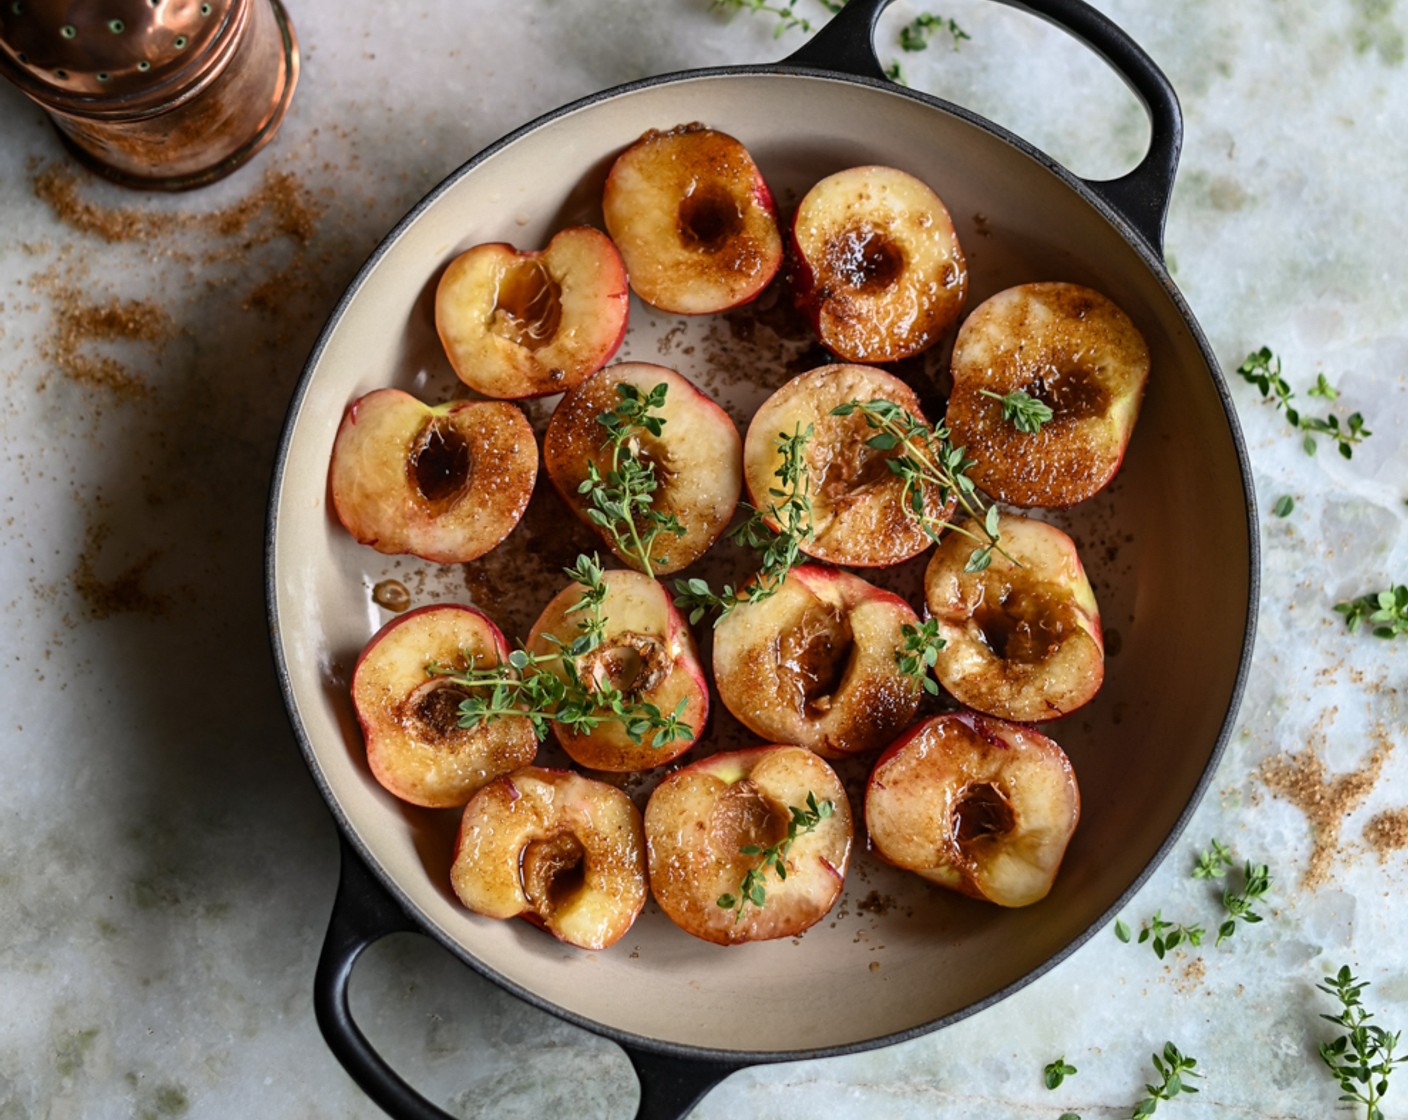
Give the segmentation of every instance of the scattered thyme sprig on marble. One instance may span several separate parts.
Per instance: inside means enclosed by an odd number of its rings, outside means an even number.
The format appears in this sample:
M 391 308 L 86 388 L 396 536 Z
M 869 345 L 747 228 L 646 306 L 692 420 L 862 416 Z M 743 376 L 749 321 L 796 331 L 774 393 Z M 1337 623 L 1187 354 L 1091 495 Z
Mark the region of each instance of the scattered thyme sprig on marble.
M 1054 411 L 1044 402 L 1021 389 L 1004 394 L 980 388 L 979 393 L 1001 403 L 1001 416 L 1003 421 L 1011 424 L 1020 432 L 1026 434 L 1037 434 L 1046 423 L 1053 419 Z
M 1352 600 L 1336 604 L 1334 610 L 1344 616 L 1346 626 L 1351 633 L 1355 633 L 1366 621 L 1370 626 L 1370 632 L 1377 637 L 1387 639 L 1408 634 L 1408 585 L 1398 585 L 1377 593 L 1364 595 Z
M 571 642 L 549 637 L 559 647 L 556 652 L 536 655 L 524 649 L 513 650 L 505 661 L 481 667 L 473 656 L 465 669 L 431 663 L 425 672 L 467 692 L 459 707 L 458 725 L 469 730 L 500 718 L 516 716 L 528 718 L 538 739 L 543 741 L 554 722 L 578 733 L 588 733 L 605 723 L 619 722 L 633 742 L 660 748 L 680 739 L 693 740 L 693 729 L 683 720 L 687 699 L 669 713 L 604 682 L 583 679 L 575 661 L 598 647 L 604 639 L 606 620 L 602 612 L 607 590 L 598 558 L 581 556 L 565 574 L 585 588 L 582 596 L 568 613 L 584 613 Z M 561 675 L 550 667 L 555 664 L 561 667 Z
M 984 571 L 990 564 L 994 550 L 1017 563 L 1000 545 L 998 507 L 986 505 L 978 494 L 976 485 L 966 473 L 975 463 L 966 457 L 964 448 L 951 446 L 948 429 L 942 426 L 930 427 L 899 405 L 883 398 L 864 402 L 852 399 L 832 409 L 831 415 L 848 416 L 858 412 L 876 433 L 866 441 L 868 447 L 883 451 L 898 449 L 901 453 L 885 461 L 889 470 L 903 480 L 902 500 L 906 514 L 935 542 L 945 528 L 971 539 L 979 545 L 969 557 L 964 570 L 971 572 Z M 940 502 L 946 506 L 951 495 L 980 528 L 982 535 L 928 514 L 926 507 L 926 489 L 931 486 L 937 489 Z
M 675 582 L 675 605 L 687 612 L 691 624 L 697 623 L 707 612 L 718 610 L 720 619 L 741 602 L 759 602 L 774 595 L 791 569 L 803 561 L 801 545 L 813 535 L 813 516 L 810 477 L 804 451 L 815 430 L 797 425 L 791 434 L 779 433 L 774 442 L 782 460 L 773 475 L 779 481 L 769 489 L 767 510 L 745 506 L 749 513 L 745 520 L 727 534 L 730 540 L 760 553 L 760 567 L 754 580 L 737 587 L 727 584 L 716 594 L 705 579 L 693 577 Z M 769 520 L 779 525 L 777 531 L 770 527 Z
M 656 541 L 665 533 L 679 538 L 687 532 L 674 514 L 665 514 L 653 508 L 654 495 L 659 485 L 653 461 L 641 455 L 640 440 L 644 434 L 659 438 L 666 420 L 655 411 L 664 405 L 669 386 L 662 382 L 645 395 L 636 386 L 622 382 L 615 387 L 620 400 L 614 408 L 597 416 L 597 421 L 606 432 L 605 448 L 610 450 L 610 465 L 604 474 L 593 460 L 588 462 L 588 476 L 577 488 L 591 503 L 585 514 L 607 536 L 617 554 L 653 579 L 654 565 L 668 559 L 664 554 L 655 555 Z
M 775 844 L 766 846 L 751 844 L 742 846 L 739 850 L 742 854 L 760 857 L 758 863 L 744 874 L 737 894 L 726 893 L 717 898 L 717 905 L 723 909 L 735 911 L 735 922 L 741 919 L 747 904 L 761 909 L 766 903 L 766 878 L 770 867 L 780 881 L 787 878 L 786 860 L 792 846 L 799 837 L 815 830 L 822 821 L 833 815 L 836 806 L 829 800 L 817 801 L 814 794 L 809 792 L 806 799 L 806 807 L 789 806 L 790 819 L 785 836 Z
M 1067 1076 L 1076 1074 L 1079 1070 L 1072 1065 L 1067 1064 L 1063 1055 L 1044 1066 L 1043 1079 L 1045 1087 L 1049 1090 L 1055 1090 L 1061 1085 Z
M 1326 435 L 1334 441 L 1342 457 L 1352 459 L 1353 447 L 1372 434 L 1364 425 L 1363 415 L 1357 411 L 1348 416 L 1343 428 L 1337 415 L 1331 414 L 1322 419 L 1303 415 L 1293 404 L 1295 394 L 1282 375 L 1280 359 L 1266 346 L 1248 355 L 1235 372 L 1245 380 L 1258 388 L 1262 397 L 1272 401 L 1276 409 L 1282 410 L 1291 425 L 1304 433 L 1302 445 L 1307 454 L 1315 455 L 1317 447 L 1315 435 Z M 1307 395 L 1329 401 L 1337 399 L 1338 393 L 1321 372 L 1314 386 L 1307 391 Z
M 1373 1014 L 1365 1010 L 1360 997 L 1369 982 L 1358 980 L 1346 964 L 1334 976 L 1326 976 L 1318 989 L 1336 997 L 1342 1007 L 1338 1015 L 1321 1014 L 1322 1018 L 1343 1028 L 1343 1034 L 1328 1042 L 1321 1043 L 1318 1049 L 1322 1060 L 1343 1090 L 1340 1100 L 1364 1105 L 1366 1120 L 1385 1120 L 1379 1105 L 1389 1088 L 1389 1076 L 1394 1068 L 1408 1061 L 1408 1054 L 1394 1055 L 1402 1032 L 1391 1032 L 1369 1022 Z
M 1196 1071 L 1196 1059 L 1182 1054 L 1172 1041 L 1167 1041 L 1161 1053 L 1152 1054 L 1152 1062 L 1160 1078 L 1160 1084 L 1146 1084 L 1147 1097 L 1136 1105 L 1129 1120 L 1141 1120 L 1154 1114 L 1160 1101 L 1171 1101 L 1181 1094 L 1189 1094 L 1199 1092 L 1196 1087 L 1188 1083 L 1188 1078 L 1202 1078 Z

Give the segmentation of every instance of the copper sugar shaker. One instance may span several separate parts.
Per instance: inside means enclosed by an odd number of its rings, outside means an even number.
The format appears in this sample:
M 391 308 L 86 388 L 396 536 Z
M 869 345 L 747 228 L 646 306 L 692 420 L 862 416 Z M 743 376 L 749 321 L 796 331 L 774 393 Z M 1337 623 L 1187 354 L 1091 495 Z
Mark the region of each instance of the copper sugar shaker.
M 239 167 L 271 140 L 288 108 L 298 78 L 299 58 L 293 28 L 278 0 L 0 0 L 0 71 L 49 113 L 69 148 L 90 168 L 126 186 L 177 191 L 210 183 Z

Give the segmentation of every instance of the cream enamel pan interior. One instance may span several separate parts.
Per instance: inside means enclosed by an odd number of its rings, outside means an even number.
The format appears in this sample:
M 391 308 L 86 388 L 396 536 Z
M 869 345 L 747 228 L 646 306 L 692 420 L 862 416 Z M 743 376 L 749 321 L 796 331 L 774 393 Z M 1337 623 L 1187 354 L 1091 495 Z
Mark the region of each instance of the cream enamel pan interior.
M 882 83 L 814 73 L 744 68 L 646 82 L 564 110 L 513 135 L 457 172 L 392 232 L 338 306 L 300 384 L 286 434 L 272 501 L 269 573 L 276 656 L 296 728 L 314 775 L 352 845 L 421 926 L 477 968 L 531 1000 L 611 1036 L 718 1057 L 829 1053 L 901 1037 L 973 1011 L 1032 978 L 1096 929 L 1152 868 L 1195 804 L 1231 724 L 1249 645 L 1257 578 L 1246 464 L 1225 393 L 1200 335 L 1153 252 L 1112 212 L 1032 149 L 967 115 Z M 489 240 L 537 248 L 569 221 L 599 222 L 599 189 L 612 157 L 645 131 L 699 119 L 749 146 L 785 210 L 816 179 L 852 164 L 896 164 L 930 183 L 947 203 L 971 260 L 970 305 L 1016 281 L 1059 279 L 1090 284 L 1120 302 L 1149 340 L 1153 371 L 1142 415 L 1121 474 L 1109 492 L 1057 519 L 1080 540 L 1111 638 L 1107 683 L 1094 704 L 1051 728 L 1077 767 L 1084 815 L 1052 895 L 1036 906 L 1011 912 L 963 899 L 882 867 L 859 846 L 839 911 L 797 940 L 720 949 L 680 932 L 652 906 L 619 945 L 597 955 L 570 949 L 523 922 L 493 922 L 466 913 L 446 884 L 456 815 L 401 807 L 369 775 L 346 686 L 359 649 L 388 616 L 371 602 L 371 585 L 390 574 L 408 584 L 418 603 L 467 599 L 463 573 L 385 557 L 354 543 L 333 519 L 325 489 L 329 453 L 343 409 L 360 394 L 390 384 L 441 400 L 456 392 L 430 322 L 430 294 L 441 269 L 460 249 Z M 761 363 L 751 376 L 722 375 L 708 366 L 729 324 L 663 317 L 635 303 L 626 357 L 667 363 L 726 399 L 737 417 L 770 392 L 784 374 Z M 498 570 L 510 639 L 548 597 L 526 564 L 520 589 L 508 564 Z M 505 548 L 532 547 L 518 532 Z

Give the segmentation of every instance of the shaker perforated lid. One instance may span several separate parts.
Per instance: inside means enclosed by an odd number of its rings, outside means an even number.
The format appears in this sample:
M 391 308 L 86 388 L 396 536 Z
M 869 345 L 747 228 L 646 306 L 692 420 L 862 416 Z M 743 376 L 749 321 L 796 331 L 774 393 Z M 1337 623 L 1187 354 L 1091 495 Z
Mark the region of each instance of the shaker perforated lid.
M 36 101 L 73 110 L 159 91 L 188 70 L 218 41 L 227 24 L 238 17 L 245 0 L 0 0 L 0 69 Z

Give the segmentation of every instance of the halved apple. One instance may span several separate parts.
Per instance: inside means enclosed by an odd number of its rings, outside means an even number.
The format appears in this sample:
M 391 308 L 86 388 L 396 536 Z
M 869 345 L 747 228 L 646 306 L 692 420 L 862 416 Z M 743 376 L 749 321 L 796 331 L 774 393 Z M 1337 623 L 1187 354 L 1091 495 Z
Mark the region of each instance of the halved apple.
M 542 251 L 523 251 L 505 243 L 484 243 L 463 252 L 448 265 L 436 289 L 435 326 L 459 380 L 483 395 L 500 399 L 522 399 L 566 391 L 610 360 L 627 333 L 629 293 L 624 265 L 609 237 L 591 227 L 579 226 L 558 231 Z
M 861 414 L 833 415 L 834 408 L 851 401 L 887 400 L 924 422 L 917 396 L 903 381 L 881 370 L 863 365 L 837 364 L 820 367 L 788 380 L 757 409 L 744 440 L 744 476 L 752 504 L 763 512 L 770 527 L 779 528 L 778 519 L 767 514 L 783 457 L 777 438 L 811 430 L 803 451 L 809 486 L 813 535 L 800 546 L 808 555 L 846 567 L 872 567 L 896 564 L 920 553 L 933 541 L 915 516 L 904 480 L 890 468 L 889 462 L 904 452 L 902 448 L 878 449 L 870 443 L 877 433 Z M 919 483 L 925 518 L 942 522 L 950 515 L 956 501 L 940 502 L 937 486 Z
M 626 725 L 614 719 L 589 730 L 575 730 L 560 723 L 553 724 L 556 737 L 569 756 L 580 765 L 601 771 L 630 772 L 662 766 L 689 750 L 702 734 L 708 713 L 708 685 L 690 629 L 664 585 L 632 570 L 610 570 L 601 575 L 607 592 L 599 607 L 605 630 L 596 646 L 580 656 L 565 652 L 581 634 L 582 602 L 587 587 L 575 581 L 551 599 L 531 631 L 525 646 L 531 654 L 547 657 L 560 652 L 559 660 L 545 662 L 547 668 L 567 680 L 562 659 L 570 659 L 578 679 L 591 685 L 621 692 L 630 705 L 652 705 L 666 716 L 677 712 L 692 734 L 655 747 L 650 731 L 633 740 Z
M 617 158 L 606 179 L 602 205 L 606 227 L 624 257 L 631 287 L 643 301 L 665 311 L 688 315 L 722 311 L 752 301 L 777 274 L 783 255 L 773 196 L 747 149 L 733 137 L 692 122 L 662 131 L 648 131 Z
M 903 626 L 919 624 L 914 610 L 901 598 L 845 571 L 805 564 L 791 570 L 774 594 L 758 601 L 741 603 L 719 620 L 714 632 L 713 667 L 720 699 L 741 723 L 765 740 L 802 746 L 833 759 L 875 750 L 889 743 L 915 716 L 922 694 L 921 684 L 900 669 L 896 656 L 904 644 Z
M 799 747 L 771 745 L 714 755 L 676 771 L 657 786 L 646 807 L 644 818 L 651 890 L 664 912 L 683 930 L 705 940 L 725 945 L 797 935 L 823 918 L 841 894 L 853 836 L 852 818 L 844 787 L 833 770 L 814 753 Z M 820 811 L 811 827 L 793 825 L 814 806 Z M 765 856 L 770 848 L 783 863 L 785 879 Z
M 1001 546 L 1020 566 L 994 550 L 990 565 L 980 573 L 965 570 L 972 546 L 956 533 L 944 538 L 931 557 L 925 573 L 925 603 L 945 642 L 934 668 L 936 677 L 960 703 L 991 715 L 1022 721 L 1041 721 L 1062 717 L 1093 699 L 1104 679 L 1104 650 L 1099 608 L 1072 538 L 1053 525 L 1012 514 L 1002 514 L 997 525 Z
M 846 362 L 888 363 L 914 355 L 936 343 L 958 318 L 967 294 L 967 265 L 948 211 L 937 194 L 918 178 L 892 167 L 860 166 L 831 174 L 811 188 L 797 207 L 791 229 L 793 287 L 798 306 L 807 314 L 823 346 Z
M 582 520 L 593 526 L 620 560 L 651 575 L 668 574 L 687 566 L 709 549 L 726 529 L 736 508 L 742 485 L 742 445 L 733 422 L 721 408 L 677 372 L 651 363 L 625 362 L 604 368 L 562 399 L 552 415 L 544 439 L 544 463 L 550 478 L 565 501 Z M 627 386 L 645 397 L 661 384 L 666 388 L 663 404 L 652 412 L 664 420 L 658 435 L 637 428 L 622 450 L 653 470 L 656 488 L 649 498 L 648 508 L 664 518 L 675 517 L 684 532 L 660 534 L 649 550 L 649 565 L 643 564 L 629 530 L 623 532 L 628 547 L 592 516 L 593 503 L 583 488 L 593 465 L 609 483 L 613 469 L 608 430 L 598 419 L 623 403 L 619 386 Z M 645 531 L 639 509 L 632 509 L 635 528 Z
M 351 682 L 352 701 L 365 738 L 368 762 L 373 775 L 392 795 L 416 805 L 434 808 L 463 806 L 474 792 L 498 776 L 533 761 L 539 744 L 529 719 L 518 716 L 503 717 L 470 729 L 459 726 L 459 705 L 468 696 L 464 689 L 426 671 L 436 664 L 452 670 L 491 666 L 507 660 L 510 651 L 503 635 L 485 614 L 466 605 L 432 605 L 410 611 L 391 620 L 375 634 L 359 656 Z
M 1048 895 L 1080 816 L 1080 796 L 1073 769 L 1058 744 L 1031 728 L 963 711 L 925 719 L 903 735 L 879 758 L 867 785 L 864 815 L 871 843 L 883 858 L 944 887 L 1009 908 L 1030 905 Z
M 1108 298 L 1086 287 L 1068 283 L 1033 283 L 1001 291 L 973 310 L 957 333 L 951 365 L 953 386 L 945 418 L 953 439 L 977 462 L 969 474 L 990 496 L 1024 507 L 1067 507 L 1093 496 L 1113 479 L 1124 457 L 1138 415 L 1151 364 L 1147 343 L 1127 315 Z M 1020 391 L 1049 407 L 1053 417 L 1036 431 L 1023 431 L 1003 416 L 1002 398 Z
M 358 541 L 388 554 L 409 553 L 437 563 L 464 563 L 489 552 L 507 537 L 525 512 L 537 475 L 537 444 L 523 412 L 512 403 L 462 400 L 431 407 L 402 390 L 385 388 L 366 394 L 348 407 L 334 441 L 329 474 L 331 499 L 337 518 Z
M 473 912 L 496 919 L 523 917 L 568 944 L 593 951 L 609 947 L 630 930 L 647 897 L 646 863 L 641 815 L 627 795 L 613 786 L 567 771 L 525 766 L 486 785 L 467 803 L 457 838 L 450 878 L 456 896 Z

